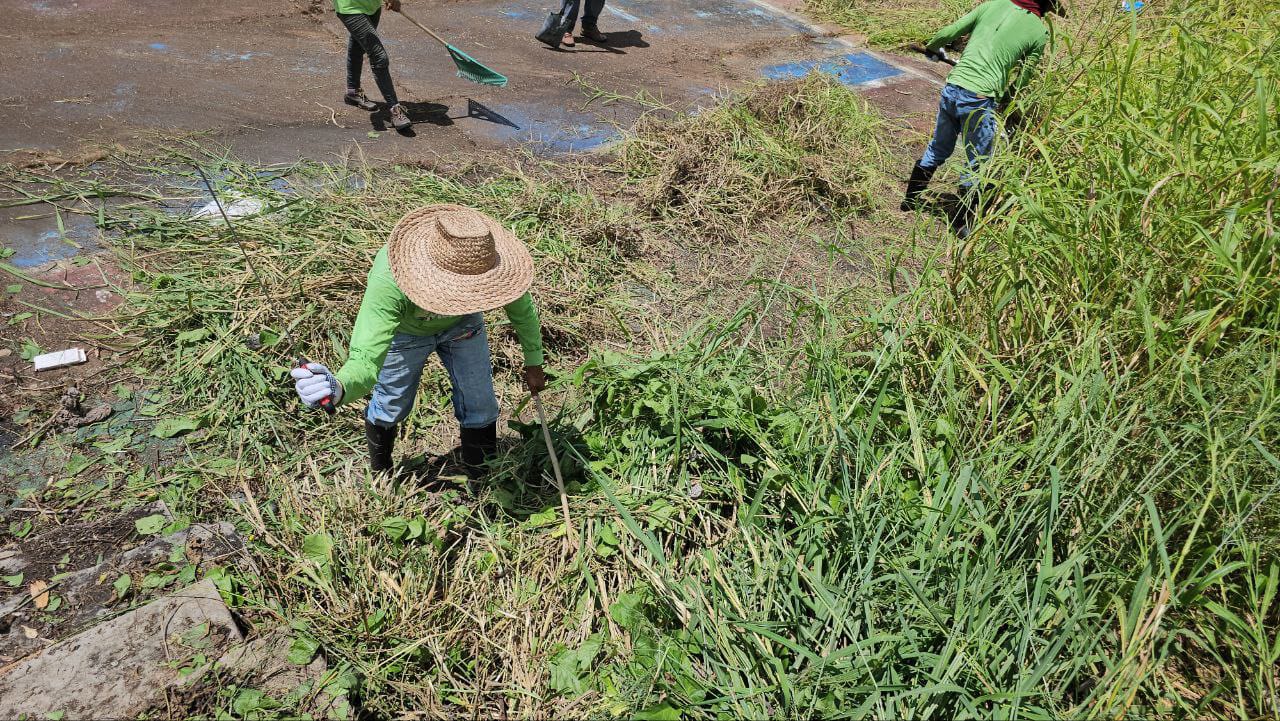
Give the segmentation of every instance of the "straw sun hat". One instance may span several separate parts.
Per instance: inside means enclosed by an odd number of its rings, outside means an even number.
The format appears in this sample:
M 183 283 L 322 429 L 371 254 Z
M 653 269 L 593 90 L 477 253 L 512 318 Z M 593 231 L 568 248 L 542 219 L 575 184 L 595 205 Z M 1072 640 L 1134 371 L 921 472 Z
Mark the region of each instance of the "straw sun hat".
M 388 245 L 389 262 L 394 280 L 405 295 L 417 306 L 431 313 L 453 316 L 496 309 L 514 301 L 526 292 L 532 283 L 534 261 L 523 243 L 494 219 L 478 211 L 460 206 L 443 204 L 423 207 L 410 212 L 400 219 L 391 232 Z

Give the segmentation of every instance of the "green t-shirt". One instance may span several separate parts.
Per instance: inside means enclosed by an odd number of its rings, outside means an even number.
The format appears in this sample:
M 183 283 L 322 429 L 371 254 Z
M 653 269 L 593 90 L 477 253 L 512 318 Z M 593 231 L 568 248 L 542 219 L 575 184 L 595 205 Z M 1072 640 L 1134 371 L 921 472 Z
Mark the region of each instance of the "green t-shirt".
M 414 305 L 396 285 L 389 266 L 388 251 L 385 245 L 376 255 L 368 276 L 367 287 L 353 328 L 347 362 L 335 374 L 343 387 L 342 403 L 352 402 L 365 396 L 375 383 L 394 335 L 398 333 L 421 336 L 430 336 L 446 331 L 461 321 L 462 316 L 442 316 L 430 313 Z M 542 365 L 544 359 L 539 318 L 530 294 L 526 293 L 503 308 L 515 330 L 521 346 L 526 366 Z
M 370 15 L 376 12 L 381 6 L 381 0 L 334 0 L 335 11 L 340 14 L 361 14 Z
M 967 34 L 971 36 L 960 60 L 947 76 L 947 82 L 967 89 L 982 96 L 1003 100 L 1012 70 L 1021 61 L 1022 69 L 1010 90 L 1015 93 L 1032 77 L 1049 35 L 1041 18 L 1007 0 L 988 0 L 954 23 L 942 29 L 929 40 L 927 48 L 933 51 Z

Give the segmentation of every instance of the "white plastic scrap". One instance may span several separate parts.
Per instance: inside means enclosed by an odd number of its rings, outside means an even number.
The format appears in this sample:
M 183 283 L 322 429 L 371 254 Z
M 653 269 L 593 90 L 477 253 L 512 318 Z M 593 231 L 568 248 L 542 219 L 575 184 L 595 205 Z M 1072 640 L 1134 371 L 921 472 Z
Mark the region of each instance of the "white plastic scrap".
M 232 196 L 228 201 L 224 201 L 222 206 L 228 218 L 235 219 L 260 213 L 266 209 L 266 203 L 261 199 L 249 197 L 238 197 Z M 210 201 L 194 213 L 192 217 L 199 219 L 222 220 L 222 214 L 219 210 L 217 201 Z
M 52 369 L 86 362 L 86 355 L 84 350 L 79 347 L 36 356 L 33 360 L 36 371 Z

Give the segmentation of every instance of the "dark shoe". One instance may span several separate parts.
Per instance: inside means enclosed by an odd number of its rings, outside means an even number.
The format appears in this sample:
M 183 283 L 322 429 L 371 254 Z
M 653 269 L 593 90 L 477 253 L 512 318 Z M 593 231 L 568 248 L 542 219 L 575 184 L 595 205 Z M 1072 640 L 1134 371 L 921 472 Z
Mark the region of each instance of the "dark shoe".
M 392 467 L 392 454 L 395 438 L 396 427 L 386 428 L 374 424 L 366 420 L 365 425 L 365 432 L 369 452 L 371 469 L 375 474 L 390 471 Z
M 582 26 L 582 36 L 591 41 L 598 43 L 607 43 L 609 36 L 601 32 L 595 24 L 588 24 L 584 23 Z
M 372 111 L 377 110 L 378 105 L 367 97 L 361 89 L 348 89 L 344 97 L 344 103 L 358 108 L 365 111 Z
M 485 462 L 496 453 L 497 441 L 496 422 L 480 428 L 460 428 L 461 458 L 468 476 L 474 479 L 480 477 Z
M 973 224 L 976 218 L 978 210 L 976 192 L 973 188 L 962 193 L 954 215 L 950 218 L 952 230 L 960 240 L 965 240 L 969 235 Z
M 566 47 L 570 48 L 575 47 L 575 40 L 572 32 L 565 32 L 560 42 Z
M 952 219 L 952 227 L 958 238 L 962 240 L 967 239 L 978 220 L 994 202 L 996 192 L 995 185 L 985 184 L 980 187 L 972 187 L 963 191 L 957 212 Z
M 397 130 L 402 131 L 412 127 L 412 122 L 402 104 L 398 103 L 390 108 L 390 120 L 393 127 Z
M 920 196 L 927 187 L 934 173 L 937 168 L 926 168 L 917 163 L 913 167 L 906 189 L 905 196 L 900 206 L 900 210 L 904 212 L 913 212 L 921 207 L 921 201 Z

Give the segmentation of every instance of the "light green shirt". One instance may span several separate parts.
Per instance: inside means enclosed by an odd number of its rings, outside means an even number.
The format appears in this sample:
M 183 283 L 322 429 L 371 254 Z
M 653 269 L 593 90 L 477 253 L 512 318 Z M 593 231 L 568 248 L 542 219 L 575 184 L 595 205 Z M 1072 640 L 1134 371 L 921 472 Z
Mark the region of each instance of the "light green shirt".
M 399 333 L 421 336 L 430 336 L 444 332 L 461 321 L 464 316 L 442 316 L 423 310 L 412 303 L 396 284 L 390 269 L 387 249 L 385 245 L 376 255 L 368 276 L 367 287 L 353 328 L 347 361 L 335 375 L 343 386 L 342 403 L 352 402 L 365 396 L 375 383 L 389 349 L 393 336 Z M 517 334 L 526 366 L 540 366 L 544 361 L 540 322 L 531 295 L 526 293 L 503 308 Z
M 377 11 L 381 5 L 381 0 L 334 0 L 334 7 L 336 12 L 340 14 L 360 14 L 371 15 Z
M 950 72 L 946 81 L 985 97 L 1003 99 L 1007 88 L 1014 94 L 1030 79 L 1042 54 L 1048 35 L 1044 20 L 1007 0 L 987 0 L 962 18 L 939 31 L 927 44 L 928 50 L 935 50 L 967 34 L 970 38 L 957 65 Z M 1020 62 L 1023 66 L 1016 81 L 1009 89 L 1009 75 Z

